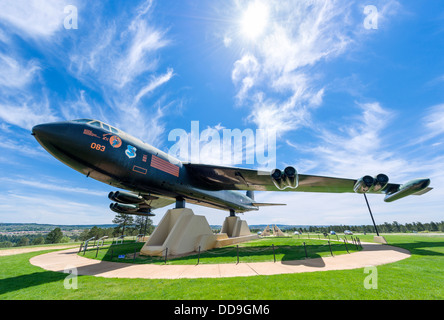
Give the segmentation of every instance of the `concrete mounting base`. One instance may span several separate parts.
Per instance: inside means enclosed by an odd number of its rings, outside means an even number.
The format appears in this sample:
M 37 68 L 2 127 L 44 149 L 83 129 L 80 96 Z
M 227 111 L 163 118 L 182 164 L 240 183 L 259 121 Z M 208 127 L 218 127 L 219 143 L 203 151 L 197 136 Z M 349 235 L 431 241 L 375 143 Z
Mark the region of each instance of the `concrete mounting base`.
M 177 208 L 168 210 L 161 220 L 159 224 L 140 251 L 140 255 L 159 256 L 163 256 L 168 248 L 168 256 L 177 256 L 197 252 L 200 246 L 200 251 L 205 251 L 216 247 L 220 247 L 259 238 L 257 235 L 251 234 L 246 222 L 235 216 L 226 218 L 220 234 L 214 235 L 204 215 L 202 216 L 195 215 L 191 209 L 185 208 Z
M 374 242 L 383 244 L 387 244 L 387 243 L 386 239 L 382 236 L 374 236 Z

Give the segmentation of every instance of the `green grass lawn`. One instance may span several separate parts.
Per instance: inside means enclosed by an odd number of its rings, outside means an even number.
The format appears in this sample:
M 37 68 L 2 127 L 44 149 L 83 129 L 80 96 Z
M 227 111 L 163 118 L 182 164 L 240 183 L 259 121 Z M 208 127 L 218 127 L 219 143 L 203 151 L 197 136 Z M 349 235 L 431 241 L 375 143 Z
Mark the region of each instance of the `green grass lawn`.
M 170 299 L 174 300 L 221 299 L 259 300 L 316 299 L 348 300 L 353 299 L 444 299 L 444 236 L 436 237 L 417 235 L 385 235 L 389 244 L 408 249 L 413 254 L 410 258 L 397 262 L 377 267 L 377 289 L 365 289 L 364 280 L 368 275 L 361 269 L 264 276 L 206 279 L 157 280 L 153 279 L 120 279 L 85 276 L 78 276 L 78 289 L 65 289 L 64 281 L 68 274 L 47 271 L 29 263 L 29 258 L 47 251 L 0 257 L 0 299 L 6 300 L 17 299 L 94 299 Z M 367 239 L 360 235 L 361 241 L 370 240 L 372 236 Z M 258 244 L 248 244 L 255 248 Z M 283 253 L 282 259 L 289 254 Z M 327 256 L 331 255 L 328 248 Z
M 293 237 L 271 237 L 250 241 L 250 242 L 209 250 L 209 251 L 178 258 L 167 257 L 166 264 L 189 264 L 193 265 L 198 264 L 234 263 L 241 262 L 283 261 L 298 260 L 306 258 L 306 253 L 308 258 L 313 258 L 324 257 L 334 255 L 347 254 L 347 250 L 352 253 L 362 249 L 351 243 L 345 244 L 341 241 L 331 241 L 329 246 L 327 240 L 311 239 L 300 239 Z M 147 264 L 147 263 L 160 264 L 165 264 L 165 254 L 161 257 L 157 257 L 139 256 L 138 254 L 144 243 L 127 242 L 126 244 L 109 246 L 104 247 L 97 250 L 97 248 L 90 248 L 84 254 L 83 250 L 79 255 L 98 260 L 128 263 Z M 118 258 L 124 254 L 126 258 Z

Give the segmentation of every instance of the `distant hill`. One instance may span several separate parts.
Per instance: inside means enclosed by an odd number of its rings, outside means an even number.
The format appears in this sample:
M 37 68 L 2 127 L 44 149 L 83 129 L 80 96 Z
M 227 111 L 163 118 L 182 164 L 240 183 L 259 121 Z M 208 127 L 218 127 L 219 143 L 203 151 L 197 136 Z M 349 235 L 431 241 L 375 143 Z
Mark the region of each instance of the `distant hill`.
M 90 229 L 95 226 L 99 228 L 113 228 L 117 226 L 114 224 L 105 224 L 99 225 L 95 224 L 85 225 L 63 225 L 49 224 L 27 223 L 0 223 L 0 232 L 9 232 L 32 231 L 48 232 L 58 227 L 63 231 L 81 230 L 86 229 Z M 308 229 L 311 225 L 292 225 L 276 224 L 281 230 L 297 228 Z M 249 225 L 250 229 L 265 229 L 266 224 L 260 224 L 258 225 Z M 213 229 L 219 229 L 223 227 L 220 225 L 211 225 L 210 227 Z M 270 227 L 275 224 L 269 224 Z M 316 226 L 319 227 L 324 227 L 322 226 Z
M 94 224 L 90 225 L 57 225 L 49 224 L 27 223 L 0 223 L 0 232 L 8 232 L 31 231 L 51 231 L 57 227 L 65 231 L 80 230 L 85 229 L 89 229 L 95 226 L 102 228 L 112 228 L 116 226 L 115 224 L 108 224 L 98 225 Z

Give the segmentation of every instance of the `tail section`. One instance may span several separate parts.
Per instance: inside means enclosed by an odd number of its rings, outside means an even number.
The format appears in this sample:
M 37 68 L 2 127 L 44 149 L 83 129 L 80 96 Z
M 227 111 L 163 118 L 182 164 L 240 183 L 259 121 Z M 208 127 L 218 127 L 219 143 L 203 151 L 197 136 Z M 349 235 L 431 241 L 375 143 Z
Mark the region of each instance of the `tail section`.
M 250 198 L 252 201 L 252 205 L 257 207 L 266 206 L 278 206 L 285 205 L 287 204 L 271 203 L 265 203 L 255 202 L 254 199 L 254 191 L 250 190 L 249 190 L 247 191 L 246 192 L 246 196 Z

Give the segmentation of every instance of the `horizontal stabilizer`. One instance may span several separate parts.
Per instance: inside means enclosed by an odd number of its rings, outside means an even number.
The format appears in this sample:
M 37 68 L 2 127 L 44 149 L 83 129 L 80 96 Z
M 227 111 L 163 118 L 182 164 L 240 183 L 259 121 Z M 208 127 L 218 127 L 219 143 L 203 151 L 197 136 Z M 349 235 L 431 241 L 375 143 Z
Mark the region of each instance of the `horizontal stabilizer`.
M 430 187 L 428 187 L 424 189 L 413 194 L 414 195 L 422 195 L 432 190 L 434 188 Z
M 254 206 L 260 207 L 263 206 L 280 206 L 285 205 L 287 204 L 273 203 L 259 203 L 255 202 L 251 204 Z

